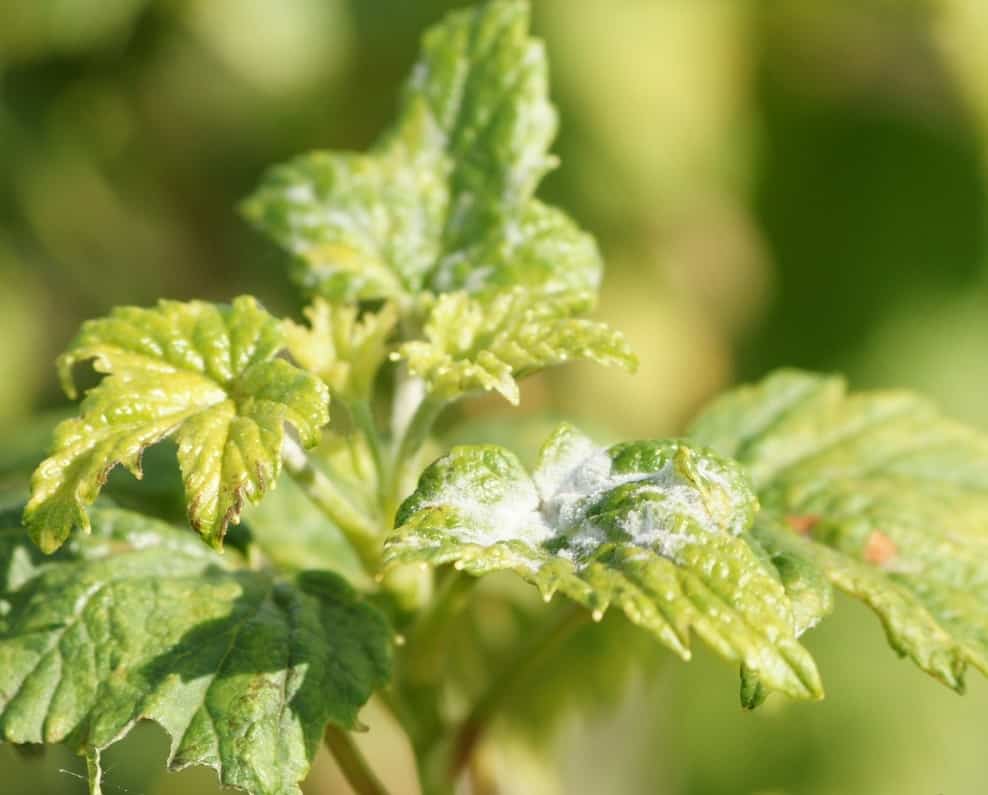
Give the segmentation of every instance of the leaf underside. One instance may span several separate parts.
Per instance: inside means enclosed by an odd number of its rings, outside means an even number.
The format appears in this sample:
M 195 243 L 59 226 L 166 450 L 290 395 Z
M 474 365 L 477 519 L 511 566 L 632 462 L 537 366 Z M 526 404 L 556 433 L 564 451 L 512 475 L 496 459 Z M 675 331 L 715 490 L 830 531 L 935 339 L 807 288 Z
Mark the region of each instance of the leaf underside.
M 328 721 L 349 729 L 372 691 L 387 681 L 390 665 L 389 634 L 384 620 L 337 576 L 324 572 L 304 572 L 287 581 L 238 567 L 232 555 L 219 556 L 186 533 L 164 523 L 113 507 L 92 510 L 92 536 L 75 538 L 53 557 L 42 556 L 19 528 L 0 530 L 0 704 L 0 737 L 11 743 L 65 743 L 98 760 L 99 751 L 123 737 L 139 719 L 157 721 L 171 735 L 170 768 L 204 765 L 215 768 L 221 782 L 258 795 L 297 795 Z
M 240 297 L 227 307 L 207 303 L 162 301 L 154 308 L 120 307 L 104 318 L 88 321 L 58 364 L 68 393 L 74 396 L 71 372 L 75 363 L 91 359 L 96 370 L 107 376 L 85 396 L 78 416 L 57 426 L 52 453 L 36 470 L 24 520 L 41 549 L 50 552 L 60 547 L 74 527 L 89 528 L 86 506 L 94 501 L 112 468 L 119 463 L 140 479 L 143 449 L 172 435 L 176 438 L 190 521 L 209 543 L 219 548 L 228 524 L 238 522 L 245 502 L 256 501 L 273 486 L 280 471 L 284 424 L 291 423 L 305 446 L 315 445 L 328 418 L 328 390 L 318 378 L 274 356 L 283 348 L 282 328 L 253 298 Z
M 869 605 L 880 617 L 892 648 L 947 685 L 961 691 L 968 664 L 988 674 L 988 437 L 942 417 L 930 403 L 905 392 L 847 393 L 843 379 L 786 370 L 720 398 L 697 420 L 690 437 L 742 463 L 749 473 L 763 508 L 751 533 L 769 553 L 802 567 L 791 578 L 813 590 L 812 579 L 823 579 Z M 816 620 L 830 610 L 824 603 L 817 610 Z
M 692 630 L 727 659 L 740 661 L 770 686 L 797 698 L 819 698 L 822 694 L 818 673 L 808 652 L 796 641 L 795 619 L 777 574 L 741 537 L 751 523 L 756 504 L 742 474 L 732 463 L 680 442 L 637 442 L 601 449 L 565 424 L 547 441 L 532 477 L 509 451 L 493 446 L 460 446 L 426 470 L 415 493 L 400 507 L 395 534 L 386 542 L 386 558 L 393 562 L 450 563 L 474 575 L 509 569 L 539 588 L 547 600 L 557 591 L 593 611 L 597 618 L 612 604 L 686 659 Z
M 404 87 L 398 123 L 367 154 L 314 152 L 272 169 L 242 208 L 247 218 L 295 257 L 292 276 L 308 292 L 336 301 L 395 297 L 402 306 L 422 291 L 486 294 L 519 284 L 544 293 L 596 290 L 602 269 L 596 244 L 563 213 L 532 198 L 539 181 L 554 162 L 547 151 L 556 131 L 556 112 L 548 100 L 546 59 L 543 44 L 529 36 L 529 4 L 515 0 L 502 0 L 452 14 L 425 35 L 421 55 Z

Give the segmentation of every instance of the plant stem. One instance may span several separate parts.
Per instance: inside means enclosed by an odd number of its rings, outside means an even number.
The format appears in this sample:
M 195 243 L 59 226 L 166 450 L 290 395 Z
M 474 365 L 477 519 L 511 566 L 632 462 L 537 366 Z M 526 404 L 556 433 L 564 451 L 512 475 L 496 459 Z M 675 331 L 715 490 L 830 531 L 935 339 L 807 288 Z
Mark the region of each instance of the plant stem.
M 525 679 L 528 675 L 556 650 L 560 643 L 588 620 L 589 611 L 577 605 L 569 605 L 553 626 L 546 631 L 538 633 L 531 643 L 524 645 L 474 705 L 471 711 L 461 724 L 455 736 L 450 767 L 450 777 L 454 782 L 469 761 L 475 748 L 503 703 Z
M 351 788 L 358 795 L 388 795 L 387 790 L 371 769 L 349 732 L 330 724 L 326 729 L 324 736 L 325 743 Z
M 406 634 L 408 651 L 404 658 L 404 665 L 407 675 L 414 679 L 422 680 L 441 676 L 443 668 L 443 657 L 447 654 L 446 639 L 450 623 L 465 607 L 470 593 L 477 582 L 477 578 L 448 567 L 440 572 L 441 579 L 428 605 L 420 614 L 415 623 Z
M 282 454 L 285 468 L 309 498 L 341 531 L 356 552 L 368 573 L 373 575 L 379 566 L 380 546 L 378 527 L 370 518 L 352 504 L 334 482 L 312 464 L 305 452 L 297 442 L 286 435 L 283 443 Z
M 102 795 L 103 790 L 101 785 L 102 775 L 102 771 L 100 761 L 100 752 L 92 748 L 87 748 L 83 753 L 86 762 L 87 770 L 87 776 L 90 795 Z
M 381 438 L 377 428 L 369 402 L 365 400 L 356 400 L 349 404 L 350 413 L 354 423 L 364 436 L 368 444 L 377 474 L 379 495 L 383 496 L 389 493 L 389 467 L 382 449 Z
M 389 497 L 389 512 L 397 509 L 399 500 L 403 496 L 400 492 L 404 467 L 411 457 L 415 455 L 428 437 L 436 420 L 446 404 L 446 401 L 427 395 L 417 407 L 396 447 L 392 470 L 393 474 Z
M 393 703 L 399 714 L 399 719 L 408 734 L 417 757 L 430 752 L 443 737 L 446 725 L 439 704 L 442 683 L 448 671 L 449 633 L 451 625 L 467 604 L 469 593 L 478 579 L 448 567 L 440 571 L 438 588 L 415 622 L 405 633 L 405 643 L 396 657 L 393 679 L 394 694 Z

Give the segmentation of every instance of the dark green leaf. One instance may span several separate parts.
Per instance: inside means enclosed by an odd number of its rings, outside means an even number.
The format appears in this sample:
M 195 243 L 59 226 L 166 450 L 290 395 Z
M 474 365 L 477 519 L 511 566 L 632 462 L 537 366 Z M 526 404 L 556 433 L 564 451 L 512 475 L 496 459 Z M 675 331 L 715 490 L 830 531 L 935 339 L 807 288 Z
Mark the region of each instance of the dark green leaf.
M 296 795 L 328 722 L 351 728 L 363 703 L 390 676 L 389 632 L 382 618 L 335 575 L 322 572 L 301 573 L 288 582 L 239 567 L 235 555 L 219 555 L 172 526 L 118 509 L 93 509 L 91 537 L 75 538 L 53 557 L 41 556 L 18 527 L 0 533 L 0 735 L 10 743 L 68 743 L 91 756 L 123 737 L 141 718 L 156 721 L 172 736 L 170 767 L 213 766 L 222 782 L 258 795 Z

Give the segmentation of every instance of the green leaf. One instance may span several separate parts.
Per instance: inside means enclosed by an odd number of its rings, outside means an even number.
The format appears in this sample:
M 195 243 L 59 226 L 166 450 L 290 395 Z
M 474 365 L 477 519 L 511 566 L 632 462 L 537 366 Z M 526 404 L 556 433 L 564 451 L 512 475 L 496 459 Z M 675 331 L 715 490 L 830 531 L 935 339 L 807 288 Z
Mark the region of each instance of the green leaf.
M 433 308 L 425 329 L 426 340 L 404 343 L 394 357 L 407 362 L 410 373 L 424 379 L 430 391 L 447 400 L 475 390 L 496 390 L 514 405 L 518 403 L 519 391 L 516 379 L 541 369 L 575 359 L 589 359 L 605 365 L 618 365 L 633 370 L 637 362 L 623 336 L 605 324 L 579 316 L 593 304 L 589 294 L 562 294 L 547 298 L 516 287 L 482 303 L 461 292 L 441 295 Z
M 802 699 L 822 696 L 818 674 L 808 653 L 795 639 L 794 618 L 781 583 L 740 535 L 750 526 L 757 504 L 741 472 L 733 463 L 676 441 L 633 442 L 602 449 L 565 424 L 546 443 L 533 476 L 528 475 L 512 453 L 494 446 L 459 447 L 424 471 L 416 491 L 399 509 L 396 533 L 386 542 L 386 560 L 450 564 L 476 575 L 503 569 L 514 571 L 550 597 L 557 591 L 593 611 L 598 619 L 612 603 L 682 656 L 688 659 L 691 629 L 727 659 L 742 661 L 773 687 Z
M 832 586 L 819 568 L 800 557 L 784 552 L 769 553 L 757 539 L 749 533 L 744 536 L 748 543 L 777 574 L 792 608 L 795 631 L 797 638 L 833 611 L 834 597 Z M 741 704 L 746 709 L 753 709 L 762 704 L 769 694 L 768 688 L 764 687 L 757 672 L 741 665 Z M 756 517 L 756 523 L 762 520 Z
M 873 392 L 848 395 L 842 379 L 786 370 L 720 398 L 697 420 L 692 438 L 740 461 L 748 470 L 764 508 L 752 533 L 765 548 L 801 568 L 792 576 L 797 587 L 804 588 L 811 579 L 822 577 L 869 605 L 882 619 L 891 646 L 947 685 L 961 690 L 967 664 L 988 673 L 988 437 L 943 417 L 926 401 L 904 392 Z M 816 609 L 817 618 L 830 609 Z
M 98 508 L 92 511 L 92 537 L 74 539 L 53 557 L 42 557 L 19 528 L 0 531 L 0 601 L 5 607 L 0 623 L 0 737 L 11 743 L 68 743 L 98 761 L 98 752 L 121 738 L 142 718 L 156 721 L 171 735 L 170 768 L 205 765 L 215 768 L 222 783 L 259 795 L 297 795 L 327 723 L 352 728 L 361 705 L 388 679 L 390 666 L 389 633 L 384 620 L 337 576 L 324 572 L 305 572 L 288 581 L 238 567 L 235 555 L 220 556 L 174 527 L 123 510 Z
M 521 283 L 544 292 L 597 289 L 602 268 L 596 244 L 563 213 L 532 198 L 540 179 L 555 163 L 547 151 L 556 132 L 556 113 L 548 99 L 546 58 L 542 43 L 528 36 L 529 10 L 527 2 L 503 0 L 453 13 L 424 36 L 422 52 L 406 84 L 397 127 L 387 132 L 368 154 L 315 152 L 271 170 L 242 208 L 247 218 L 294 256 L 292 276 L 306 291 L 334 300 L 396 298 L 403 307 L 422 290 L 484 293 Z
M 374 376 L 387 355 L 387 341 L 397 322 L 397 313 L 393 305 L 387 304 L 377 312 L 368 312 L 358 318 L 359 310 L 355 305 L 333 305 L 318 296 L 304 312 L 310 324 L 308 328 L 287 320 L 283 324 L 287 350 L 298 364 L 321 377 L 334 393 L 347 400 L 369 399 Z
M 230 306 L 162 301 L 154 308 L 118 307 L 108 317 L 87 322 L 58 365 L 69 396 L 76 395 L 70 372 L 77 362 L 92 359 L 96 371 L 109 375 L 81 403 L 80 416 L 61 423 L 56 429 L 53 452 L 36 470 L 24 519 L 38 545 L 48 553 L 60 547 L 74 527 L 90 529 L 85 507 L 94 501 L 112 468 L 121 462 L 135 477 L 141 478 L 141 454 L 146 447 L 175 434 L 191 523 L 211 545 L 220 547 L 228 524 L 238 522 L 245 501 L 258 501 L 274 484 L 280 471 L 284 423 L 292 423 L 304 445 L 313 446 L 328 418 L 328 391 L 318 378 L 274 357 L 283 346 L 280 324 L 249 297 L 240 297 Z

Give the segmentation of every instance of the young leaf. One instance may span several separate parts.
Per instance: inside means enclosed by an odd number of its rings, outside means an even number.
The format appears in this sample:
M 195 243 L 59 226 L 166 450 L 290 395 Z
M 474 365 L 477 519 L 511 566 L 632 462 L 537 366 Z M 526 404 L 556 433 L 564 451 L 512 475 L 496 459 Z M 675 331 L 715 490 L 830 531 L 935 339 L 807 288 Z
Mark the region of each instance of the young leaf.
M 522 283 L 543 292 L 597 289 L 602 268 L 596 244 L 563 213 L 532 198 L 539 181 L 555 160 L 547 153 L 556 129 L 556 113 L 548 100 L 546 58 L 542 44 L 528 36 L 529 5 L 519 0 L 495 0 L 479 7 L 455 12 L 425 35 L 421 55 L 405 87 L 398 124 L 367 154 L 316 152 L 269 171 L 258 190 L 242 205 L 245 216 L 295 256 L 292 275 L 304 289 L 332 300 L 395 298 L 403 305 L 422 290 L 482 293 Z
M 23 518 L 41 549 L 50 553 L 62 545 L 73 527 L 90 528 L 85 507 L 94 501 L 112 468 L 120 462 L 139 479 L 141 454 L 146 447 L 175 434 L 191 523 L 209 543 L 219 548 L 228 524 L 238 522 L 244 501 L 257 501 L 275 482 L 280 471 L 284 423 L 292 423 L 306 447 L 315 444 L 328 418 L 328 390 L 318 378 L 274 357 L 284 345 L 279 324 L 250 297 L 240 297 L 230 306 L 162 301 L 154 308 L 118 307 L 106 318 L 88 321 L 58 364 L 67 393 L 76 396 L 70 370 L 76 362 L 92 359 L 96 370 L 108 376 L 86 395 L 79 416 L 57 426 L 52 455 L 37 468 L 32 480 L 32 494 Z
M 988 437 L 942 417 L 928 402 L 903 392 L 874 392 L 848 396 L 842 379 L 786 370 L 724 396 L 703 413 L 693 428 L 692 438 L 742 462 L 750 474 L 763 507 L 753 531 L 759 542 L 774 554 L 785 556 L 802 567 L 793 576 L 799 587 L 820 576 L 869 605 L 882 618 L 891 646 L 947 685 L 960 690 L 968 663 L 988 674 Z
M 585 293 L 555 295 L 550 298 L 516 288 L 482 303 L 461 292 L 441 295 L 433 308 L 425 329 L 426 341 L 412 341 L 402 345 L 395 358 L 405 360 L 411 373 L 424 379 L 430 390 L 447 400 L 474 390 L 495 390 L 516 405 L 520 397 L 516 379 L 540 369 L 583 357 L 606 365 L 619 365 L 633 370 L 637 362 L 623 336 L 603 323 L 579 316 L 592 306 L 592 297 Z
M 817 671 L 807 651 L 795 640 L 793 616 L 782 585 L 740 535 L 750 526 L 757 504 L 742 474 L 733 463 L 680 442 L 634 442 L 601 449 L 565 424 L 545 444 L 535 474 L 529 477 L 513 454 L 494 446 L 459 447 L 424 471 L 417 490 L 398 510 L 398 528 L 385 547 L 388 561 L 448 563 L 475 575 L 507 568 L 537 586 L 548 599 L 556 590 L 600 615 L 612 604 L 686 659 L 692 629 L 727 659 L 740 660 L 772 686 L 798 698 L 819 698 L 822 693 Z
M 19 528 L 0 530 L 0 598 L 6 608 L 0 620 L 0 737 L 11 743 L 70 743 L 98 762 L 99 752 L 125 735 L 139 719 L 155 720 L 171 735 L 170 768 L 205 765 L 215 768 L 222 783 L 259 795 L 300 795 L 298 784 L 306 774 L 327 722 L 349 729 L 369 695 L 388 680 L 390 665 L 389 633 L 384 620 L 337 576 L 324 572 L 301 573 L 289 582 L 235 566 L 235 555 L 220 556 L 174 527 L 123 510 L 100 508 L 92 511 L 93 536 L 74 540 L 53 557 L 40 556 Z
M 397 321 L 397 313 L 393 304 L 387 304 L 378 312 L 366 313 L 358 319 L 358 307 L 351 305 L 333 305 L 318 296 L 305 312 L 310 324 L 309 329 L 289 320 L 284 322 L 283 327 L 288 353 L 304 368 L 319 375 L 335 394 L 349 400 L 368 399 L 374 377 L 387 352 L 387 340 Z

